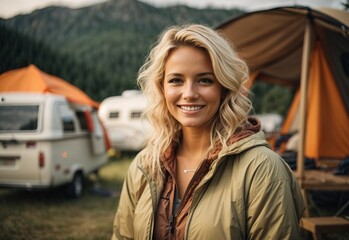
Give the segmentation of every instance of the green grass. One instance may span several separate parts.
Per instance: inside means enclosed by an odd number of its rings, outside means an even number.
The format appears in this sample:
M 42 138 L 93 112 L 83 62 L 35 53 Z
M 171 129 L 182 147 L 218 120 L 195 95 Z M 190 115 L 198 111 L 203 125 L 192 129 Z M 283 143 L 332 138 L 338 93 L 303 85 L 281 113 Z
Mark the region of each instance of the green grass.
M 87 240 L 110 239 L 112 234 L 112 226 L 114 217 L 118 202 L 118 198 L 124 177 L 130 162 L 129 158 L 111 160 L 107 165 L 100 169 L 99 178 L 91 176 L 87 179 L 85 195 L 79 199 L 70 199 L 66 197 L 61 189 L 56 189 L 52 191 L 31 192 L 8 189 L 0 189 L 0 240 L 18 240 L 22 239 L 49 240 L 55 239 L 60 240 L 75 240 L 82 239 Z M 94 189 L 104 190 L 97 193 Z
M 70 199 L 66 197 L 61 189 L 56 189 L 52 191 L 42 192 L 29 192 L 10 189 L 0 189 L 0 240 L 81 240 L 103 240 L 111 238 L 113 221 L 118 202 L 123 180 L 130 162 L 133 156 L 116 159 L 112 159 L 107 165 L 100 169 L 98 178 L 92 174 L 88 179 L 86 191 L 83 197 L 79 199 Z M 330 240 L 340 240 L 349 239 L 349 234 L 331 234 L 325 237 Z M 334 209 L 322 209 L 322 215 L 333 215 L 335 211 Z M 304 239 L 311 239 L 309 235 L 304 233 Z M 314 209 L 310 208 L 311 215 L 316 215 Z M 97 193 L 96 189 L 101 191 Z

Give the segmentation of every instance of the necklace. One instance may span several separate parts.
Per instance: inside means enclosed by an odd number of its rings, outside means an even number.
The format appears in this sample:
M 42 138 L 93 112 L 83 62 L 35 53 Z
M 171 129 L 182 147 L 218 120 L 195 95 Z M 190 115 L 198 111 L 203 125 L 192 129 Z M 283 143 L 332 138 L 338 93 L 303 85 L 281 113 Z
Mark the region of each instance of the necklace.
M 186 169 L 185 166 L 183 166 L 183 170 L 184 174 L 191 173 L 197 172 L 196 171 L 198 166 L 194 169 Z M 177 154 L 178 152 L 180 150 L 177 150 Z M 177 160 L 178 162 L 178 157 Z M 184 163 L 182 164 L 184 165 Z
M 195 169 L 185 169 L 182 171 L 186 174 L 187 173 L 194 172 L 197 170 Z

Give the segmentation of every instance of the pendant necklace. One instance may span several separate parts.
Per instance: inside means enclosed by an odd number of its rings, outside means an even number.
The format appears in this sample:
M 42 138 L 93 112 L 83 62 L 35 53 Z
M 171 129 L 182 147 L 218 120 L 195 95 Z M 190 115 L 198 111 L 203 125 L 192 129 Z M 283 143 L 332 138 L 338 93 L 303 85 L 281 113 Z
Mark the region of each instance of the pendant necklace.
M 187 173 L 194 172 L 197 170 L 195 169 L 185 169 L 182 171 L 186 174 Z

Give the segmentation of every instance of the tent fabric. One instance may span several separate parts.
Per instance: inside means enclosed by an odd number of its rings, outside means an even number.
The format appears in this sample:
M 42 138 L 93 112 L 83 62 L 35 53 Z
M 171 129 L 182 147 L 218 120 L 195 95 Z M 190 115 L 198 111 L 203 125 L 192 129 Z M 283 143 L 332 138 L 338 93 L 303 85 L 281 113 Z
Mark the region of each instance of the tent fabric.
M 325 55 L 332 60 L 330 64 L 335 76 L 336 84 L 340 86 L 341 95 L 345 102 L 347 112 L 349 112 L 349 80 L 349 63 L 343 65 L 344 58 L 349 62 L 349 46 L 348 42 L 349 30 L 349 13 L 336 9 L 321 8 L 316 10 L 305 7 L 281 7 L 267 10 L 248 13 L 239 17 L 229 20 L 217 26 L 216 29 L 222 32 L 233 44 L 238 51 L 242 58 L 246 60 L 252 73 L 258 72 L 257 80 L 262 80 L 266 82 L 274 83 L 296 88 L 299 86 L 304 31 L 307 21 L 311 18 L 313 29 L 314 37 L 322 42 L 325 49 Z
M 315 9 L 299 6 L 290 6 L 251 12 L 229 20 L 215 27 L 229 39 L 242 58 L 246 60 L 251 72 L 251 84 L 256 81 L 262 81 L 281 85 L 292 88 L 296 93 L 281 131 L 283 133 L 293 132 L 300 129 L 304 130 L 304 156 L 317 159 L 342 159 L 349 154 L 349 60 L 349 13 L 338 9 L 322 8 Z M 302 62 L 305 53 L 304 46 L 307 26 L 310 26 L 310 37 L 306 40 L 310 42 L 309 54 L 310 52 L 309 64 L 306 63 L 308 75 L 305 79 L 307 88 L 305 100 L 300 93 L 301 86 Z M 301 100 L 306 102 L 305 123 L 304 129 L 299 114 Z
M 340 96 L 338 88 L 333 82 L 333 76 L 331 72 L 325 56 L 324 55 L 320 43 L 318 43 L 313 54 L 311 71 L 309 76 L 308 101 L 308 110 L 307 117 L 305 143 L 307 147 L 305 150 L 305 155 L 311 158 L 319 159 L 320 157 L 327 158 L 332 158 L 343 159 L 347 156 L 349 156 L 349 117 L 346 111 L 344 104 Z
M 282 134 L 286 134 L 298 131 L 299 121 L 299 112 L 298 112 L 300 101 L 300 91 L 297 91 L 294 96 L 293 99 L 293 100 L 289 109 L 286 117 L 281 128 L 280 133 Z
M 55 76 L 46 73 L 42 71 L 34 65 L 29 65 L 28 67 L 12 70 L 6 72 L 0 75 L 0 92 L 26 92 L 47 93 L 51 93 L 65 96 L 69 102 L 80 104 L 87 105 L 95 108 L 99 108 L 99 103 L 94 101 L 86 94 L 81 90 L 73 85 Z

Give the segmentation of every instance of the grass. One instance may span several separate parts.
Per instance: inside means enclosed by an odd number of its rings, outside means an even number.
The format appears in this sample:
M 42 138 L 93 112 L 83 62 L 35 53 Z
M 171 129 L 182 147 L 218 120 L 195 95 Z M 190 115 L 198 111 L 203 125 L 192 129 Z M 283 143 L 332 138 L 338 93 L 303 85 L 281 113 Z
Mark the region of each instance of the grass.
M 61 240 L 73 240 L 84 239 L 89 240 L 106 239 L 110 239 L 112 234 L 112 224 L 118 202 L 118 197 L 126 171 L 130 162 L 130 158 L 123 158 L 112 160 L 100 170 L 98 179 L 94 176 L 89 176 L 86 184 L 87 188 L 83 197 L 79 199 L 70 199 L 66 197 L 61 189 L 57 189 L 50 191 L 40 191 L 31 192 L 8 189 L 0 189 L 0 240 L 18 240 L 23 239 L 50 240 L 54 239 Z
M 87 186 L 86 191 L 83 197 L 79 199 L 70 199 L 65 197 L 62 189 L 56 189 L 52 191 L 40 192 L 29 192 L 10 189 L 0 189 L 0 240 L 26 240 L 30 239 L 41 240 L 101 240 L 110 239 L 112 234 L 112 226 L 115 213 L 123 180 L 132 157 L 113 158 L 107 165 L 100 169 L 99 177 L 91 175 L 87 180 Z M 333 234 L 326 236 L 326 239 L 333 240 L 340 240 L 349 239 L 349 234 Z M 327 208 L 321 208 L 322 212 L 321 215 L 333 215 L 338 207 L 338 206 L 333 209 Z M 312 208 L 310 210 L 312 216 L 319 212 Z M 305 239 L 311 239 L 308 234 L 303 234 Z M 349 214 L 349 209 L 344 213 Z

